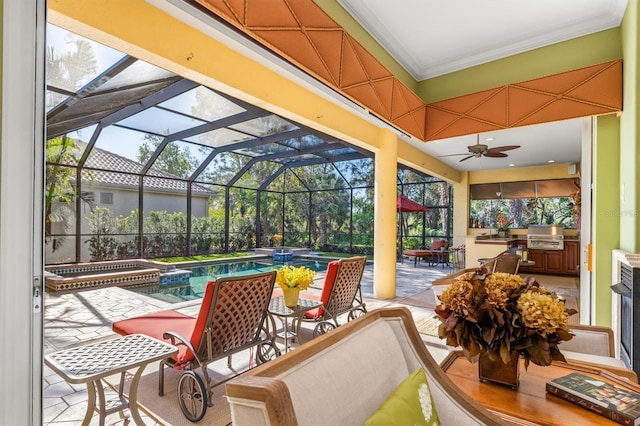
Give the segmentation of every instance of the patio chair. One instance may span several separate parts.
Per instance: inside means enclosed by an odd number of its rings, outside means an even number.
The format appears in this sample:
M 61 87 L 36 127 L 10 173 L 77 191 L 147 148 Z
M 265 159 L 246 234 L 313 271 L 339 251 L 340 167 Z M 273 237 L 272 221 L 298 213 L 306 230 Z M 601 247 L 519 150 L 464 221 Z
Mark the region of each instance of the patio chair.
M 574 324 L 569 324 L 569 330 L 575 336 L 570 340 L 561 342 L 559 348 L 568 363 L 603 369 L 628 379 L 634 383 L 638 383 L 638 377 L 635 371 L 627 367 L 623 361 L 615 356 L 614 335 L 613 331 L 610 327 L 594 325 Z
M 520 256 L 516 254 L 506 251 L 490 259 L 480 259 L 481 262 L 484 261 L 480 267 L 486 273 L 493 273 L 500 272 L 512 274 L 517 274 L 519 268 Z
M 513 274 L 517 274 L 519 268 L 520 256 L 514 253 L 507 252 L 501 254 L 495 258 L 495 262 L 493 272 L 501 272 Z
M 199 421 L 205 414 L 211 400 L 213 385 L 207 371 L 207 364 L 228 357 L 228 365 L 233 354 L 256 346 L 256 363 L 260 364 L 280 355 L 274 336 L 275 324 L 267 310 L 274 286 L 276 271 L 255 274 L 225 277 L 207 283 L 198 316 L 194 318 L 173 310 L 164 311 L 115 322 L 112 327 L 117 334 L 126 335 L 139 333 L 167 341 L 179 347 L 179 353 L 175 356 L 161 361 L 159 369 L 159 396 L 164 394 L 164 365 L 177 370 L 185 370 L 178 381 L 178 398 L 181 409 L 186 418 L 193 422 Z M 206 380 L 203 381 L 195 371 L 198 367 Z
M 316 337 L 340 326 L 338 318 L 346 313 L 348 321 L 367 313 L 361 290 L 361 281 L 367 258 L 362 255 L 330 262 L 327 268 L 323 288 L 320 296 L 310 295 L 300 296 L 309 299 L 320 300 L 323 306 L 305 313 L 301 320 L 317 322 L 312 335 Z M 296 326 L 299 330 L 300 323 Z

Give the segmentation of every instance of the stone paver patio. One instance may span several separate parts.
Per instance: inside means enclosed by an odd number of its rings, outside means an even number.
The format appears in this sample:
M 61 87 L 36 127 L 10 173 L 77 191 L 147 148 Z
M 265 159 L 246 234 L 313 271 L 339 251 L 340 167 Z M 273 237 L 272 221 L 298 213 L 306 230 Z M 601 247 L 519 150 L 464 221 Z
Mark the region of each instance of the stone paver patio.
M 173 304 L 129 291 L 123 288 L 114 287 L 57 295 L 45 294 L 44 327 L 44 354 L 74 346 L 115 337 L 110 325 L 115 321 L 135 316 L 167 309 L 176 309 L 191 315 L 196 315 L 199 307 L 199 300 Z M 44 410 L 43 423 L 47 425 L 80 425 L 86 409 L 87 393 L 85 385 L 70 385 L 45 365 L 44 370 Z M 368 310 L 402 304 L 402 299 L 419 293 L 430 287 L 432 281 L 452 271 L 438 267 L 430 268 L 420 263 L 417 268 L 411 263 L 397 264 L 396 299 L 378 299 L 373 296 L 373 265 L 368 265 L 365 269 L 362 282 L 363 294 Z M 416 321 L 433 315 L 433 310 L 427 307 L 407 306 L 412 312 Z M 318 273 L 311 288 L 307 292 L 319 294 L 324 278 L 324 273 Z M 107 419 L 107 425 L 126 424 L 118 415 L 109 415 Z M 430 347 L 437 353 L 433 356 L 446 354 L 446 349 L 435 340 Z M 142 412 L 144 421 L 150 425 L 157 424 L 153 419 L 146 416 Z M 97 416 L 93 417 L 92 424 L 97 424 Z M 139 391 L 156 392 L 156 389 L 143 390 Z

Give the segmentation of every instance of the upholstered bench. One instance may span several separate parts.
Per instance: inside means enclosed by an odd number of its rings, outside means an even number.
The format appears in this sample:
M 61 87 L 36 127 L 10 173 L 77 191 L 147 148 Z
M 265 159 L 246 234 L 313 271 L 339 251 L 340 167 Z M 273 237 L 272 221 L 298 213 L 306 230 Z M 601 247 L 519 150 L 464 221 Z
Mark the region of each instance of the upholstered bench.
M 447 377 L 431 355 L 421 339 L 409 310 L 403 307 L 374 310 L 328 333 L 323 335 L 276 359 L 240 375 L 226 384 L 226 392 L 234 425 L 363 425 L 373 414 L 391 416 L 396 424 L 399 420 L 394 416 L 407 414 L 407 404 L 402 405 L 398 412 L 394 411 L 393 400 L 397 393 L 405 389 L 405 385 L 424 371 L 425 380 L 415 392 L 410 393 L 417 401 L 432 400 L 421 408 L 421 413 L 437 414 L 442 424 L 459 425 L 506 424 L 503 420 L 471 399 Z M 383 420 L 377 424 L 389 424 L 388 420 Z

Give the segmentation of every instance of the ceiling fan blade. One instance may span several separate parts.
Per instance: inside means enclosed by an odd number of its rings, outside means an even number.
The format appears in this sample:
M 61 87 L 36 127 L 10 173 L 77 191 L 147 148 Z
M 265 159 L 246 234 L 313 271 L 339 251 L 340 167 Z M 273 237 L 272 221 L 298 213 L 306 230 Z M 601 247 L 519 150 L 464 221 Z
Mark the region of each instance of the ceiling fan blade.
M 516 149 L 520 148 L 520 146 L 514 145 L 510 145 L 508 146 L 501 146 L 495 147 L 488 149 L 488 152 L 496 152 L 507 151 Z
M 471 158 L 473 158 L 473 155 L 470 155 L 460 160 L 459 162 L 462 162 Z
M 482 154 L 486 157 L 499 158 L 508 157 L 508 155 L 504 153 L 500 152 L 488 152 L 484 154 Z
M 437 157 L 448 157 L 453 156 L 468 155 L 468 153 L 458 153 L 460 154 L 455 154 L 441 155 Z

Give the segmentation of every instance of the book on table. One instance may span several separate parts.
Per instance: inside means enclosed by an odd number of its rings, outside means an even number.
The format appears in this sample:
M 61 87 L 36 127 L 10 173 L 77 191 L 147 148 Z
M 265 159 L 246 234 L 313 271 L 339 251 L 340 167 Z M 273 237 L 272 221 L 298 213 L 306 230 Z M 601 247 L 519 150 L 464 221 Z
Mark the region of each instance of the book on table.
M 573 373 L 552 380 L 546 383 L 546 391 L 561 398 L 565 399 L 623 425 L 640 425 L 640 393 L 579 373 Z

